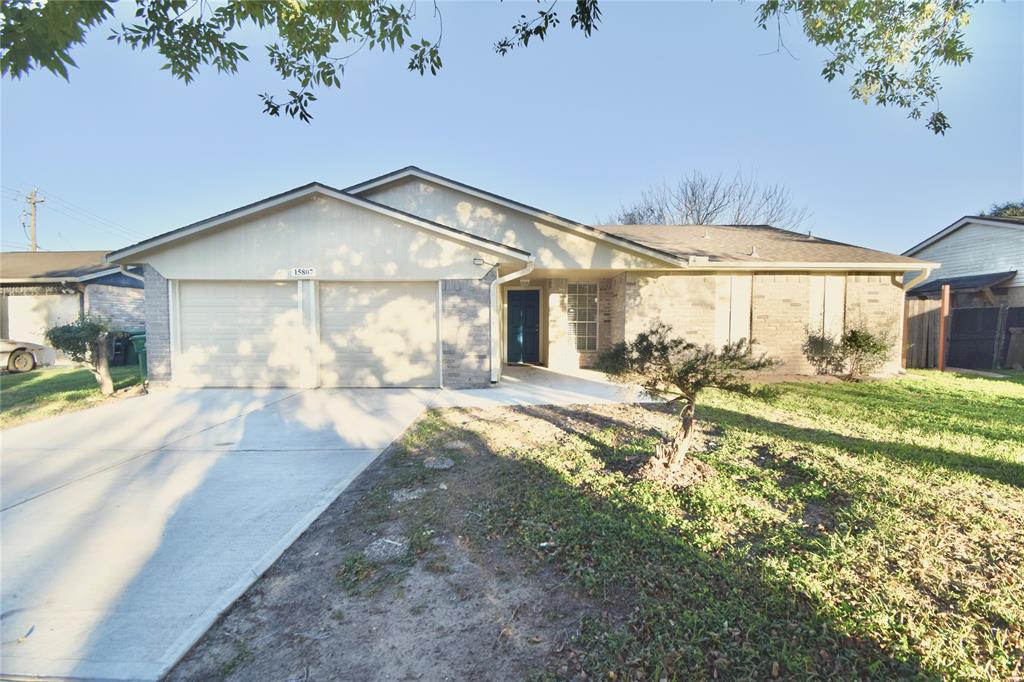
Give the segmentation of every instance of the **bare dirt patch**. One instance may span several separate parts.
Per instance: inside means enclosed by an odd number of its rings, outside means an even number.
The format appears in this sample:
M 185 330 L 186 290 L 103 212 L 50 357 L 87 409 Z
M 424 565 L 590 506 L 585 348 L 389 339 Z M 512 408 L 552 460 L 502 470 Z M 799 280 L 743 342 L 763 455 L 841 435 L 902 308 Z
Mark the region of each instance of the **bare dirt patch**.
M 487 506 L 498 502 L 495 482 L 516 474 L 515 465 L 500 453 L 503 448 L 551 445 L 571 434 L 589 434 L 599 429 L 654 434 L 672 419 L 657 408 L 611 405 L 574 408 L 523 407 L 440 412 L 427 415 L 378 459 L 222 617 L 168 676 L 167 680 L 365 680 L 522 679 L 543 673 L 569 679 L 581 671 L 573 643 L 584 621 L 615 627 L 632 608 L 628 591 L 596 601 L 581 594 L 549 562 L 526 560 L 477 524 Z M 395 538 L 409 538 L 408 550 L 379 562 L 363 553 Z M 607 463 L 634 472 L 644 465 L 646 456 Z M 451 469 L 433 469 L 423 465 L 442 456 L 453 460 Z

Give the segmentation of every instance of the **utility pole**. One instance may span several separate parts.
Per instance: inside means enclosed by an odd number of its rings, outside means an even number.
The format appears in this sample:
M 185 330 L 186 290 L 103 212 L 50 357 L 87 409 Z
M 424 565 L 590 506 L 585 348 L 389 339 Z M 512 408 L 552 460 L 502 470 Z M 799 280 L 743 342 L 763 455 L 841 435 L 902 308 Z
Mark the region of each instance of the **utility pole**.
M 27 194 L 26 200 L 30 207 L 30 244 L 32 252 L 37 252 L 38 248 L 36 234 L 37 214 L 37 203 L 45 203 L 45 198 L 38 196 L 36 188 Z

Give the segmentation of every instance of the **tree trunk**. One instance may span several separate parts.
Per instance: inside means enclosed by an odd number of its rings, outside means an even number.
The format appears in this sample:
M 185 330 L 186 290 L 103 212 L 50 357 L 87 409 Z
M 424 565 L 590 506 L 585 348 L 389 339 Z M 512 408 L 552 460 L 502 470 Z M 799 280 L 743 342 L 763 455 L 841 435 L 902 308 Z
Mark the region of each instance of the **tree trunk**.
M 694 424 L 695 404 L 693 400 L 688 400 L 680 412 L 680 422 L 673 436 L 657 446 L 655 456 L 665 467 L 674 468 L 682 465 L 691 445 L 694 433 Z
M 102 395 L 107 396 L 114 393 L 114 386 L 109 366 L 109 356 L 108 352 L 109 342 L 109 336 L 105 334 L 93 345 L 92 356 L 94 370 L 93 371 L 99 385 L 100 389 Z

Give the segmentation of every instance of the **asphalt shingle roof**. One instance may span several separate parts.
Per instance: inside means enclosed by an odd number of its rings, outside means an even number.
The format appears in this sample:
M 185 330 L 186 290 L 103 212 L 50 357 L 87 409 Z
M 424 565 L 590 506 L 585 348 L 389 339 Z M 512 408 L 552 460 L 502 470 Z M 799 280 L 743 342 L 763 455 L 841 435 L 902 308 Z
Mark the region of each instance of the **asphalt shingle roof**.
M 707 257 L 710 262 L 720 262 L 853 263 L 886 263 L 910 265 L 923 264 L 922 260 L 811 236 L 765 225 L 598 225 L 596 229 L 684 258 L 691 256 Z

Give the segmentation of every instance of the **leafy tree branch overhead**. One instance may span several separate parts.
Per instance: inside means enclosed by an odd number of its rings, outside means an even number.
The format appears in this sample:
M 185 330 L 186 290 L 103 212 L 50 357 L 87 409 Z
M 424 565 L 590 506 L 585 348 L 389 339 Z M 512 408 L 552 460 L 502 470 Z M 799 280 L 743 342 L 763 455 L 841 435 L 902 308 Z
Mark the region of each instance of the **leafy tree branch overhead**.
M 114 27 L 108 38 L 134 49 L 155 49 L 165 60 L 164 68 L 187 84 L 206 66 L 231 75 L 249 56 L 250 47 L 236 41 L 242 29 L 254 27 L 276 33 L 276 40 L 265 46 L 268 61 L 285 83 L 286 95 L 260 94 L 265 113 L 275 117 L 283 113 L 309 123 L 317 89 L 339 87 L 349 61 L 363 49 L 408 53 L 407 69 L 420 74 L 436 74 L 442 67 L 443 16 L 435 1 L 431 8 L 436 27 L 432 35 L 413 38 L 411 26 L 417 11 L 416 0 L 407 4 L 384 0 L 133 0 L 136 9 L 134 21 Z M 939 106 L 940 67 L 961 65 L 972 58 L 963 36 L 973 7 L 980 0 L 846 0 L 764 0 L 757 6 L 753 22 L 763 30 L 777 30 L 779 50 L 786 50 L 781 26 L 793 17 L 807 38 L 830 53 L 821 70 L 826 81 L 848 76 L 852 98 L 905 110 L 912 119 L 924 119 L 929 130 L 943 135 L 951 124 Z M 3 0 L 3 32 L 0 48 L 3 74 L 19 78 L 41 68 L 68 79 L 72 48 L 85 42 L 90 31 L 115 18 L 111 0 Z M 538 0 L 539 9 L 521 14 L 508 34 L 495 40 L 494 51 L 503 56 L 546 38 L 562 24 L 560 11 L 569 10 L 569 27 L 591 37 L 603 19 L 599 0 L 565 0 L 568 9 L 557 0 Z

